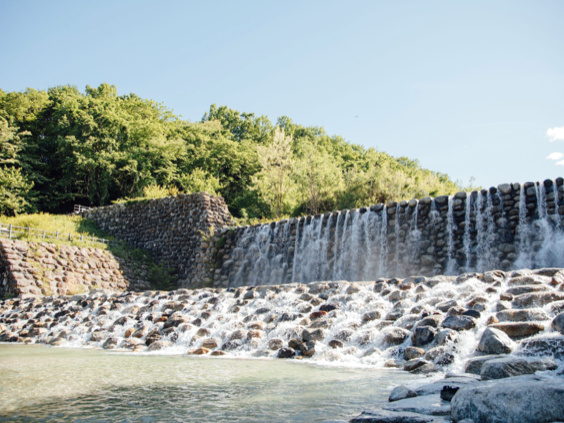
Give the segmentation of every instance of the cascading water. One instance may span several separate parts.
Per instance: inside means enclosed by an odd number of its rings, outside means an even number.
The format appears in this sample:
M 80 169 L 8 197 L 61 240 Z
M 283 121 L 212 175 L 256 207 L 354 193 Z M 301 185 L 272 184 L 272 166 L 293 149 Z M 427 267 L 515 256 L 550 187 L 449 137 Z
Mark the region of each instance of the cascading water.
M 538 268 L 544 266 L 564 266 L 564 238 L 558 210 L 560 196 L 556 182 L 548 180 L 542 184 L 516 187 L 514 191 L 484 190 L 455 197 L 427 201 L 396 204 L 390 207 L 384 205 L 325 214 L 281 223 L 250 227 L 241 231 L 230 257 L 234 264 L 230 271 L 228 286 L 256 285 L 327 280 L 375 280 L 381 277 L 403 277 L 423 273 L 427 275 L 437 273 L 453 275 L 463 269 L 467 272 L 515 268 Z

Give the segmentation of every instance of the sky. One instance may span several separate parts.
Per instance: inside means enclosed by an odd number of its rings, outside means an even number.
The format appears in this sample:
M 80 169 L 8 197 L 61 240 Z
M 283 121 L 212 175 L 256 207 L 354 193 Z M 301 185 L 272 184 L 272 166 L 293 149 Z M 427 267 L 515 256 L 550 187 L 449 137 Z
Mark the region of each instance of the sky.
M 28 87 L 41 89 L 68 84 L 83 88 L 106 82 L 117 86 L 119 94 L 133 93 L 163 103 L 188 120 L 199 121 L 212 103 L 269 117 L 273 121 L 283 115 L 304 126 L 323 126 L 329 134 L 339 135 L 352 143 L 419 160 L 423 167 L 446 174 L 466 185 L 473 176 L 475 185 L 487 187 L 507 182 L 537 181 L 564 175 L 564 1 L 346 1 L 120 1 L 52 1 L 0 0 L 2 51 L 0 55 L 0 89 L 20 92 Z

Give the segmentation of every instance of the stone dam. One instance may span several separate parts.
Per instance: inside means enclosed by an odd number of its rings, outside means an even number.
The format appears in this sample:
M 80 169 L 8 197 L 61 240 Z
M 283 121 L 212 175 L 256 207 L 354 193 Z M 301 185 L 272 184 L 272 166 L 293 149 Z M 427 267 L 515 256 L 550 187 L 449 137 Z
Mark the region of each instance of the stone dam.
M 152 253 L 158 260 L 178 270 L 182 287 L 236 287 L 333 280 L 368 281 L 383 277 L 450 275 L 499 269 L 504 271 L 523 268 L 564 267 L 564 233 L 561 221 L 564 211 L 564 179 L 559 178 L 538 183 L 504 184 L 484 190 L 439 197 L 374 205 L 352 210 L 345 210 L 251 226 L 234 227 L 224 200 L 204 193 L 155 200 L 131 205 L 116 205 L 95 209 L 84 214 L 110 233 Z

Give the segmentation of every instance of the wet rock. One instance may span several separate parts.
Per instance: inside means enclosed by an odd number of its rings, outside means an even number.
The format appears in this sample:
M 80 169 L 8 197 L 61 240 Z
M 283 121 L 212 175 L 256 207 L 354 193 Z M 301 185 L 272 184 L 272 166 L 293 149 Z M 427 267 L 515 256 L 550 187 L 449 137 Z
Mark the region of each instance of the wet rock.
M 499 319 L 495 316 L 491 316 L 489 317 L 488 318 L 486 324 L 489 325 L 496 324 L 494 323 L 499 323 Z
M 299 350 L 301 351 L 302 355 L 306 357 L 310 357 L 314 355 L 315 353 L 315 343 L 313 342 L 306 342 L 301 344 L 300 343 Z
M 550 371 L 555 370 L 559 367 L 558 366 L 551 357 L 543 357 L 527 361 L 529 365 L 535 372 L 540 371 Z
M 417 323 L 417 327 L 422 326 L 428 326 L 436 328 L 438 328 L 438 327 L 440 323 L 443 319 L 441 315 L 432 315 L 427 317 L 426 317 L 421 320 Z
M 505 332 L 492 327 L 487 327 L 484 331 L 481 337 L 477 350 L 486 354 L 494 355 L 498 354 L 510 354 L 514 347 L 514 343 Z
M 247 331 L 243 330 L 235 330 L 230 336 L 229 340 L 232 341 L 236 340 L 240 340 L 245 339 L 247 335 Z
M 552 356 L 556 359 L 560 360 L 564 359 L 564 336 L 556 336 L 556 337 L 533 339 L 528 339 L 521 342 L 519 353 L 526 356 Z
M 116 348 L 119 342 L 118 338 L 113 337 L 109 337 L 104 343 L 102 347 L 102 348 L 107 349 L 111 349 Z
M 327 314 L 327 312 L 325 311 L 318 311 L 311 313 L 309 317 L 313 320 L 316 319 L 322 318 L 326 316 Z
M 219 343 L 218 339 L 214 338 L 208 338 L 203 341 L 202 346 L 203 347 L 210 350 L 218 347 Z
M 480 373 L 482 380 L 500 379 L 505 378 L 530 374 L 534 374 L 534 369 L 530 366 L 526 360 L 514 357 L 505 357 L 486 361 L 483 365 Z
M 330 340 L 328 344 L 330 347 L 334 349 L 339 348 L 343 348 L 344 345 L 342 341 L 338 340 Z
M 404 386 L 396 386 L 392 391 L 389 398 L 388 399 L 389 402 L 392 402 L 408 398 L 416 397 L 417 395 L 415 392 L 408 388 Z
M 512 303 L 514 308 L 527 308 L 542 307 L 555 301 L 560 301 L 564 300 L 564 292 L 538 292 L 536 293 L 523 294 L 515 297 Z
M 420 386 L 414 390 L 417 394 L 417 395 L 422 397 L 430 395 L 439 394 L 443 390 L 445 386 L 455 387 L 459 388 L 475 384 L 479 382 L 479 377 L 455 376 L 439 380 L 433 383 L 428 384 Z
M 376 310 L 364 314 L 362 317 L 362 321 L 366 323 L 372 321 L 376 320 L 381 319 L 382 316 L 380 311 Z
M 104 339 L 105 337 L 105 335 L 103 331 L 99 330 L 95 331 L 93 331 L 90 338 L 90 341 L 94 342 L 98 342 Z
M 440 329 L 437 333 L 435 340 L 435 345 L 440 346 L 444 345 L 450 342 L 455 342 L 457 338 L 458 334 L 457 332 L 451 329 Z
M 189 354 L 196 355 L 205 355 L 209 353 L 210 351 L 211 350 L 202 347 L 195 350 L 189 352 Z
M 268 343 L 268 349 L 271 350 L 278 350 L 282 348 L 284 344 L 283 340 L 274 338 L 275 339 L 270 339 Z
M 552 321 L 551 325 L 554 330 L 559 332 L 564 335 L 564 313 L 560 313 L 562 314 L 557 315 Z
M 282 349 L 278 350 L 277 357 L 280 358 L 291 358 L 295 356 L 295 350 L 292 348 L 280 348 Z
M 468 316 L 450 316 L 445 319 L 442 323 L 441 327 L 447 328 L 458 331 L 460 331 L 472 329 L 476 325 L 476 321 L 472 317 Z
M 314 321 L 314 322 L 308 327 L 312 329 L 323 328 L 327 328 L 331 327 L 332 323 L 332 320 L 330 319 L 321 318 Z
M 532 336 L 544 330 L 544 326 L 542 324 L 530 322 L 509 322 L 507 323 L 499 323 L 491 325 L 490 328 L 498 329 L 506 333 L 509 337 L 514 339 Z
M 438 310 L 444 313 L 446 313 L 451 307 L 455 307 L 459 306 L 458 302 L 455 300 L 448 300 L 450 301 L 445 301 L 437 304 L 435 307 Z
M 340 308 L 338 304 L 326 303 L 328 304 L 324 304 L 319 307 L 320 311 L 322 311 L 329 312 Z
M 240 347 L 242 343 L 235 340 L 233 341 L 228 341 L 224 343 L 221 347 L 221 350 L 228 351 L 234 350 Z
M 424 415 L 439 416 L 450 416 L 450 404 L 442 400 L 439 395 L 430 395 L 423 397 L 416 397 L 399 400 L 391 404 L 385 405 L 383 408 L 384 410 L 400 412 L 411 412 Z
M 372 347 L 366 351 L 363 355 L 363 357 L 368 357 L 374 355 L 379 355 L 383 352 L 378 348 L 376 347 Z
M 335 338 L 344 342 L 349 342 L 353 334 L 353 331 L 346 329 L 338 332 L 335 336 Z
M 305 342 L 314 341 L 319 341 L 323 340 L 325 336 L 325 332 L 321 329 L 317 329 L 313 331 L 310 331 L 306 329 L 304 329 L 302 333 L 302 337 Z
M 549 320 L 549 317 L 546 312 L 542 309 L 526 309 L 524 310 L 506 310 L 498 312 L 496 315 L 500 322 L 519 322 L 538 321 Z
M 148 347 L 148 351 L 154 351 L 161 350 L 163 349 L 171 346 L 174 345 L 172 342 L 168 341 L 157 341 L 153 343 Z
M 223 351 L 217 350 L 216 351 L 212 351 L 210 355 L 213 356 L 223 356 L 227 355 L 227 353 Z
M 512 295 L 513 297 L 528 293 L 544 291 L 546 291 L 550 289 L 546 286 L 542 285 L 520 285 L 522 286 L 517 286 L 507 289 L 506 293 Z
M 361 415 L 349 421 L 349 423 L 443 423 L 450 421 L 436 416 L 426 416 L 421 414 L 408 412 L 399 412 L 383 410 L 376 410 L 372 411 L 363 411 Z
M 468 360 L 465 365 L 465 373 L 480 375 L 482 367 L 486 362 L 495 359 L 503 358 L 506 356 L 500 355 L 486 355 L 488 356 L 483 356 L 472 358 Z
M 407 347 L 404 352 L 404 358 L 409 361 L 410 360 L 422 357 L 425 353 L 425 352 L 426 351 L 421 348 L 413 347 Z
M 503 423 L 513 422 L 526 423 L 544 423 L 560 421 L 564 415 L 564 381 L 539 378 L 538 376 L 522 376 L 466 387 L 459 390 L 453 398 L 451 404 L 451 413 L 454 420 L 459 422 L 464 419 L 471 419 L 476 422 Z
M 410 332 L 405 329 L 393 327 L 390 327 L 383 330 L 383 341 L 386 345 L 390 346 L 399 345 L 403 343 L 410 336 Z
M 390 312 L 385 316 L 385 320 L 394 321 L 396 321 L 403 316 L 404 312 L 404 311 L 400 309 L 401 310 L 395 310 Z
M 414 331 L 411 337 L 411 341 L 415 347 L 422 346 L 431 343 L 435 338 L 437 331 L 436 329 L 430 326 L 418 326 Z
M 481 315 L 479 311 L 471 309 L 472 310 L 467 310 L 462 313 L 461 315 L 463 316 L 467 316 L 479 319 Z
M 420 367 L 425 365 L 426 364 L 432 364 L 421 358 L 417 358 L 417 359 L 410 360 L 404 363 L 403 366 L 403 370 L 410 371 L 410 372 L 415 370 Z
M 293 349 L 296 350 L 300 349 L 300 345 L 301 346 L 303 342 L 302 341 L 295 338 L 293 338 L 288 342 L 288 346 Z
M 500 312 L 501 311 L 511 309 L 511 303 L 510 303 L 506 301 L 500 301 L 496 303 L 496 311 Z

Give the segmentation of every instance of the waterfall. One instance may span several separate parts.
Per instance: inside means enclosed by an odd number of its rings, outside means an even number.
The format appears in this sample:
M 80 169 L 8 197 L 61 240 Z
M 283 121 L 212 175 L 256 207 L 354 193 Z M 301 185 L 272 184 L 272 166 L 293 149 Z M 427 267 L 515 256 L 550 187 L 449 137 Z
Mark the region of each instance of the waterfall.
M 378 273 L 375 277 L 386 277 L 388 273 L 387 262 L 388 264 L 388 233 L 387 235 L 388 227 L 387 212 L 387 208 L 388 207 L 384 206 L 381 213 L 382 218 L 381 221 L 381 228 L 380 237 L 381 241 L 380 252 L 378 259 Z
M 471 270 L 471 222 L 472 200 L 472 196 L 470 192 L 466 197 L 465 212 L 465 225 L 463 239 L 463 248 L 466 262 L 465 265 L 465 272 L 470 272 Z
M 452 275 L 456 274 L 457 268 L 457 261 L 454 253 L 455 249 L 454 242 L 454 233 L 455 229 L 454 218 L 454 212 L 453 208 L 454 196 L 449 196 L 448 203 L 447 222 L 447 226 L 448 244 L 446 274 L 448 275 Z

